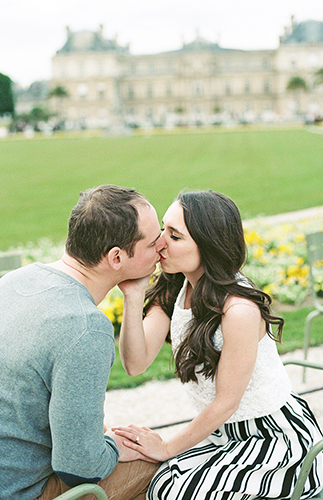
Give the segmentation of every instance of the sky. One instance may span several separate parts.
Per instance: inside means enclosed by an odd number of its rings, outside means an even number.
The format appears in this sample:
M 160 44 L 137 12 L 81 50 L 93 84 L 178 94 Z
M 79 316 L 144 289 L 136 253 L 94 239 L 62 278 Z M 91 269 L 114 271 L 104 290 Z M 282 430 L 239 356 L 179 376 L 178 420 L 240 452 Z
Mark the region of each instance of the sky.
M 25 87 L 38 80 L 47 80 L 51 78 L 51 59 L 66 42 L 66 26 L 72 31 L 87 30 L 97 31 L 102 23 L 105 38 L 117 38 L 118 43 L 122 45 L 130 44 L 130 51 L 134 54 L 146 54 L 180 49 L 183 43 L 190 43 L 197 34 L 226 48 L 251 49 L 275 49 L 279 43 L 279 36 L 284 33 L 284 27 L 289 26 L 292 14 L 297 22 L 311 19 L 323 21 L 323 0 L 113 0 L 11 0 L 1 9 L 0 20 L 0 73 L 6 74 L 15 82 Z

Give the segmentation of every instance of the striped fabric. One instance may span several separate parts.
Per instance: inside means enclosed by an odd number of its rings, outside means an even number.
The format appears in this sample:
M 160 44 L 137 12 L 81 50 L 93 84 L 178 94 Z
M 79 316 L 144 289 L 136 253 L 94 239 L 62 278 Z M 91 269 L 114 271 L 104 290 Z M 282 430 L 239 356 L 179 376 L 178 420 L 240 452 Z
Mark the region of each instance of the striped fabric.
M 291 394 L 286 404 L 274 414 L 254 419 L 225 424 L 198 445 L 163 464 L 151 482 L 147 496 L 148 500 L 212 500 L 241 500 L 274 498 L 279 499 L 289 499 L 300 471 L 301 464 L 307 452 L 322 436 L 314 416 L 305 401 L 295 394 Z M 323 472 L 322 453 L 314 462 L 303 492 L 302 499 L 309 498 L 322 489 Z

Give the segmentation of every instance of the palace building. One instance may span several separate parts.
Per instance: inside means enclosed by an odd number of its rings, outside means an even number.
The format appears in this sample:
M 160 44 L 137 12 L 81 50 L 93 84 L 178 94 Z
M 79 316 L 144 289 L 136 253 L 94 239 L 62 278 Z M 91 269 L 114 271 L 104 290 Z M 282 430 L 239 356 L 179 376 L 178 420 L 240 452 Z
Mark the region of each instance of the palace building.
M 51 88 L 62 87 L 67 91 L 67 96 L 58 96 L 52 99 L 53 110 L 59 114 L 69 128 L 108 128 L 116 124 L 145 127 L 149 126 L 170 127 L 176 125 L 196 125 L 237 122 L 271 122 L 295 120 L 306 116 L 310 119 L 323 116 L 323 85 L 316 85 L 317 72 L 323 68 L 323 21 L 308 21 L 297 23 L 292 19 L 291 24 L 280 38 L 278 48 L 270 50 L 241 50 L 224 48 L 199 36 L 190 43 L 184 43 L 180 49 L 156 54 L 132 55 L 128 46 L 120 46 L 116 39 L 110 40 L 104 38 L 102 25 L 97 32 L 87 31 L 72 32 L 68 27 L 66 44 L 53 56 Z

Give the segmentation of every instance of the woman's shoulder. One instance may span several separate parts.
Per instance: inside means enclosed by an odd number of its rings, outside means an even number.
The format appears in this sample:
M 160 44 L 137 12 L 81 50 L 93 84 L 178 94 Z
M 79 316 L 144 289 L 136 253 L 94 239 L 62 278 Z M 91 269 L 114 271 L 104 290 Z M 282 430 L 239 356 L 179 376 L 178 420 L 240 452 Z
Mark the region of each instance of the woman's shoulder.
M 259 307 L 252 300 L 242 297 L 231 295 L 229 295 L 224 303 L 223 312 L 224 315 L 228 313 L 228 311 L 235 312 L 250 311 L 250 308 L 254 309 L 254 311 L 258 311 L 260 313 Z

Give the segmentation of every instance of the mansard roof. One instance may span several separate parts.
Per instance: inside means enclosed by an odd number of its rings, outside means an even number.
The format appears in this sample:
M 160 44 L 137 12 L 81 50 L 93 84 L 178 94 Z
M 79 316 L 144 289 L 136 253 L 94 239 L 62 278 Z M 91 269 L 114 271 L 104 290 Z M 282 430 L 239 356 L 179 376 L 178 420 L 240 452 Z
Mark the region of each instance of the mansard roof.
M 67 30 L 67 41 L 61 49 L 56 52 L 58 53 L 77 52 L 81 51 L 84 52 L 93 51 L 97 52 L 104 51 L 115 51 L 121 53 L 129 53 L 129 47 L 122 47 L 117 44 L 116 40 L 108 40 L 103 37 L 103 26 L 101 25 L 98 31 L 94 32 L 89 30 L 85 30 L 76 32 L 72 32 L 68 27 Z
M 179 50 L 182 52 L 197 51 L 205 50 L 212 51 L 227 51 L 232 49 L 225 49 L 221 47 L 216 43 L 213 43 L 207 40 L 199 35 L 197 35 L 195 39 L 190 43 L 187 44 L 183 43 L 183 48 Z
M 290 31 L 287 31 L 283 37 L 281 37 L 280 42 L 282 44 L 313 43 L 323 43 L 323 22 L 314 20 L 307 20 L 309 21 L 300 22 L 298 25 L 293 23 Z

